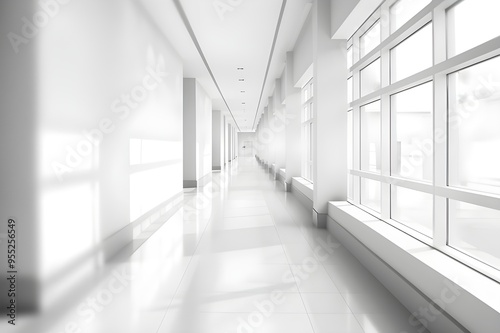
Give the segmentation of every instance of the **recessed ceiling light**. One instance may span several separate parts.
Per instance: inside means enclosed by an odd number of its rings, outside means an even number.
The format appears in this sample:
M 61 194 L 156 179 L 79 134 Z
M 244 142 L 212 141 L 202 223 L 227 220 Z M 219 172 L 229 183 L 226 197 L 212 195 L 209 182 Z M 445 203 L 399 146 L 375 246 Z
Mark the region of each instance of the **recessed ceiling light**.
M 244 78 L 240 78 L 239 81 L 242 82 L 246 80 Z
M 247 91 L 242 90 L 241 93 L 245 93 Z
M 244 70 L 244 68 L 242 67 L 238 67 L 237 70 Z

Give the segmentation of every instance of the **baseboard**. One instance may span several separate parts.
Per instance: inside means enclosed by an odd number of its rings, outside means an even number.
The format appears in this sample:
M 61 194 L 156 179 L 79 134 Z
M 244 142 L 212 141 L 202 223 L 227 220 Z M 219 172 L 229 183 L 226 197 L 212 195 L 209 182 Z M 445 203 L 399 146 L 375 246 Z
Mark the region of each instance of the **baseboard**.
M 406 307 L 410 314 L 414 313 L 421 314 L 422 310 L 435 309 L 439 309 L 435 302 L 425 295 L 378 256 L 369 249 L 347 230 L 329 216 L 327 218 L 327 228 L 344 247 L 348 249 L 367 270 L 381 283 Z M 415 318 L 409 318 L 418 332 L 425 332 L 425 328 L 432 332 L 440 333 L 445 332 L 468 333 L 469 331 L 453 318 L 443 311 L 441 315 L 435 317 L 433 321 L 427 320 L 425 324 L 417 322 Z
M 314 209 L 312 210 L 313 218 L 313 225 L 320 229 L 326 229 L 327 225 L 327 220 L 328 214 L 324 213 L 319 213 Z
M 293 182 L 291 188 L 290 192 L 294 195 L 296 196 L 296 197 L 307 209 L 312 210 L 313 208 L 313 201 L 299 190 L 296 186 L 293 185 Z
M 198 184 L 199 183 L 195 180 L 183 180 L 183 188 L 196 188 Z

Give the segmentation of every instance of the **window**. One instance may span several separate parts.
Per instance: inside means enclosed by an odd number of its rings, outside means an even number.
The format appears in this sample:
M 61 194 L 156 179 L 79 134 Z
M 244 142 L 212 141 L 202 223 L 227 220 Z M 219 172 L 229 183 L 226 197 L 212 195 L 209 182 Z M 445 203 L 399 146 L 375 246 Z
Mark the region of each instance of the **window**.
M 381 131 L 380 124 L 380 101 L 378 101 L 361 107 L 361 170 L 373 172 L 380 172 L 380 164 L 381 160 L 380 151 Z
M 363 178 L 361 182 L 361 204 L 365 206 L 378 213 L 382 212 L 381 211 L 381 186 L 380 182 L 365 178 Z
M 381 81 L 380 63 L 380 59 L 376 60 L 364 68 L 360 71 L 361 81 L 361 96 L 364 96 L 377 90 L 380 89 Z
M 367 54 L 371 51 L 378 45 L 380 44 L 381 40 L 381 38 L 380 21 L 377 21 L 367 32 L 360 37 L 360 53 L 361 57 L 365 56 Z
M 348 146 L 347 157 L 347 165 L 348 169 L 352 169 L 353 163 L 353 114 L 352 110 L 350 110 L 347 115 L 348 116 L 347 121 L 347 142 Z M 347 195 L 349 199 L 352 199 L 354 190 L 353 188 L 354 184 L 352 175 L 348 174 L 347 177 Z
M 433 195 L 413 190 L 398 186 L 391 186 L 391 218 L 396 221 L 406 225 L 411 228 L 427 236 L 432 237 L 433 231 Z
M 352 102 L 353 100 L 353 79 L 351 76 L 347 81 L 347 85 L 348 99 L 348 103 Z
M 348 201 L 391 225 L 500 282 L 500 248 L 497 240 L 500 228 L 500 43 L 487 43 L 500 36 L 496 15 L 500 10 L 500 2 L 491 0 L 452 0 L 446 1 L 414 0 L 386 0 L 350 39 L 349 63 L 347 79 L 348 89 L 348 174 L 346 178 L 348 189 Z M 351 51 L 359 41 L 360 57 Z M 384 43 L 380 43 L 380 36 L 388 36 Z
M 432 1 L 430 0 L 400 0 L 393 4 L 390 8 L 390 21 L 391 33 L 395 32 L 398 29 L 412 18 L 421 10 Z
M 452 247 L 485 263 L 498 268 L 500 265 L 500 248 L 498 245 L 498 236 L 500 233 L 500 210 L 492 209 L 459 201 L 449 200 L 450 239 L 448 244 Z
M 391 111 L 393 114 L 393 132 L 391 136 L 392 141 L 392 174 L 396 176 L 432 182 L 433 168 L 433 86 L 432 81 L 409 89 L 391 96 Z
M 429 24 L 405 40 L 390 51 L 391 61 L 391 82 L 395 82 L 410 76 L 428 68 L 432 66 L 433 61 L 432 34 L 432 24 Z
M 451 57 L 470 49 L 496 37 L 500 36 L 500 24 L 498 24 L 498 14 L 500 11 L 500 2 L 496 0 L 463 0 L 447 10 L 448 54 Z
M 302 88 L 302 143 L 303 147 L 302 158 L 302 177 L 311 182 L 313 181 L 313 147 L 314 125 L 314 115 L 313 92 L 313 84 L 312 79 Z
M 352 46 L 347 49 L 347 67 L 348 69 L 352 67 L 353 61 L 353 50 Z
M 500 194 L 500 154 L 500 111 L 500 56 L 448 75 L 449 109 L 449 185 L 468 189 L 496 194 Z

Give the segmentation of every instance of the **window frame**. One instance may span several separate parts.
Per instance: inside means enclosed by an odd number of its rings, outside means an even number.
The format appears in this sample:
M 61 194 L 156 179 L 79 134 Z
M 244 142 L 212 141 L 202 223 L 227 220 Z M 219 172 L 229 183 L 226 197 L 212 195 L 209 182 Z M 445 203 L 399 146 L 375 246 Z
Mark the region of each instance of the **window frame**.
M 500 282 L 500 267 L 494 268 L 485 263 L 449 246 L 448 241 L 449 228 L 448 207 L 448 200 L 457 200 L 498 210 L 500 206 L 500 196 L 459 188 L 450 187 L 448 183 L 448 143 L 449 139 L 448 126 L 448 75 L 500 55 L 500 36 L 452 57 L 448 57 L 447 32 L 447 10 L 463 0 L 432 1 L 400 27 L 391 33 L 390 9 L 398 0 L 386 0 L 347 41 L 347 48 L 352 50 L 352 66 L 348 68 L 346 80 L 352 77 L 353 89 L 353 100 L 347 103 L 347 112 L 352 112 L 352 159 L 346 180 L 351 176 L 353 192 L 347 201 L 430 246 L 456 259 L 475 270 Z M 390 102 L 391 95 L 416 87 L 427 82 L 433 82 L 433 143 L 433 178 L 431 183 L 391 175 L 391 165 L 392 145 L 391 136 L 394 132 Z M 433 66 L 391 84 L 391 73 L 390 50 L 430 23 L 433 25 L 432 39 L 433 47 Z M 397 221 L 391 219 L 391 189 L 393 185 L 433 195 L 433 238 L 429 237 Z M 360 112 L 361 107 L 380 99 L 381 103 L 381 174 L 361 170 L 360 148 L 361 142 L 360 126 L 361 126 Z M 381 85 L 379 89 L 364 96 L 360 96 L 361 88 L 360 71 L 377 59 L 381 59 Z M 381 185 L 381 212 L 377 213 L 361 204 L 361 182 L 362 178 L 379 181 Z M 360 38 L 377 22 L 381 23 L 381 43 L 366 55 L 360 56 Z
M 301 131 L 302 145 L 301 168 L 301 177 L 313 184 L 313 177 L 314 173 L 313 169 L 314 151 L 313 146 L 314 124 L 314 92 L 313 77 L 302 87 L 301 94 Z M 307 92 L 307 98 L 305 96 Z

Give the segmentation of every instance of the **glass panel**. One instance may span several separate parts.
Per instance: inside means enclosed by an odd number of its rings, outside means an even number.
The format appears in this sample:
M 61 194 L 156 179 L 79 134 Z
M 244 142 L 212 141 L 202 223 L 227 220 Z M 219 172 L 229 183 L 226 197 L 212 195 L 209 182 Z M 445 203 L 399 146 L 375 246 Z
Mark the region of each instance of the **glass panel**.
M 370 64 L 360 71 L 361 81 L 361 96 L 364 96 L 377 90 L 380 89 L 381 79 L 381 71 L 380 58 Z
M 432 237 L 433 233 L 433 196 L 430 194 L 392 185 L 391 188 L 391 219 L 401 223 L 427 236 Z
M 353 176 L 350 174 L 348 174 L 347 177 L 347 198 L 352 200 L 353 199 L 354 185 Z
M 500 56 L 478 64 L 449 75 L 448 80 L 449 109 L 448 113 L 449 141 L 449 185 L 496 194 L 500 194 L 500 178 L 499 174 L 500 166 L 500 132 L 499 128 L 500 120 Z
M 347 81 L 347 85 L 348 99 L 348 103 L 352 102 L 353 100 L 353 79 L 351 76 Z
M 360 107 L 361 119 L 361 170 L 376 172 L 380 172 L 380 167 L 381 161 L 380 150 L 381 134 L 380 101 L 377 101 L 370 104 Z
M 421 10 L 431 2 L 431 0 L 400 0 L 390 7 L 390 17 L 391 33 L 395 32 L 398 29 L 412 18 Z
M 500 248 L 498 238 L 500 234 L 500 211 L 454 200 L 449 200 L 449 245 L 500 270 Z
M 391 96 L 391 111 L 395 125 L 393 128 L 395 132 L 391 136 L 393 139 L 392 168 L 392 174 L 401 177 L 427 181 L 432 181 L 433 173 L 433 83 L 429 82 Z
M 313 140 L 314 130 L 313 123 L 309 123 L 309 162 L 312 163 L 313 157 Z
M 348 69 L 352 67 L 353 63 L 353 50 L 352 46 L 347 49 L 347 67 Z
M 498 15 L 500 12 L 500 1 L 496 0 L 465 0 L 450 8 L 447 12 L 448 56 L 450 57 L 463 52 L 481 44 L 500 35 L 500 25 L 498 22 Z
M 428 68 L 432 66 L 433 62 L 433 50 L 432 23 L 430 23 L 418 31 L 399 44 L 390 51 L 391 65 L 391 82 L 395 82 L 410 76 Z
M 381 209 L 381 186 L 380 182 L 365 178 L 361 178 L 361 204 L 379 213 L 380 213 Z
M 350 111 L 347 114 L 347 165 L 348 169 L 352 169 L 353 161 L 353 113 L 354 112 Z
M 303 107 L 302 121 L 306 121 L 310 118 L 309 105 L 307 104 L 306 103 Z
M 306 179 L 310 180 L 309 173 L 310 150 L 310 130 L 309 123 L 305 123 L 302 127 L 302 147 L 303 151 L 302 160 L 302 177 Z
M 353 111 L 349 111 L 347 114 L 347 166 L 348 170 L 351 170 L 353 165 Z M 348 173 L 347 180 L 347 195 L 349 199 L 353 199 L 353 176 Z
M 380 44 L 381 40 L 380 20 L 379 22 L 378 20 L 375 24 L 360 37 L 360 56 L 362 57 L 367 54 Z

